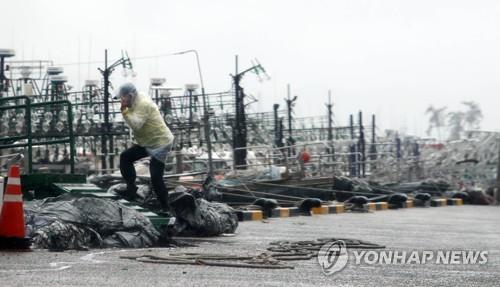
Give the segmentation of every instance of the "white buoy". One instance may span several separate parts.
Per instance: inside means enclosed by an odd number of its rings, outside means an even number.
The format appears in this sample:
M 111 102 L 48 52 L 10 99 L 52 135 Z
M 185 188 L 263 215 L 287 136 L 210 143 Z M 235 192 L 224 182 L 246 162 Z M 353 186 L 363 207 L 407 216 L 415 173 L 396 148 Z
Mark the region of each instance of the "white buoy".
M 85 80 L 84 85 L 86 87 L 98 87 L 99 85 L 99 81 L 97 80 Z
M 32 71 L 31 68 L 32 67 L 27 66 L 24 66 L 20 67 L 21 71 L 20 70 L 21 78 L 22 79 L 29 79 Z
M 11 49 L 0 49 L 0 57 L 5 57 L 3 58 L 11 57 L 15 56 L 15 50 Z
M 171 94 L 172 93 L 168 90 L 160 90 L 160 93 L 159 94 L 161 98 L 165 98 L 170 96 Z
M 194 90 L 198 89 L 199 85 L 197 84 L 185 84 L 185 89 L 189 91 L 196 91 Z
M 66 83 L 68 80 L 67 76 L 63 75 L 55 75 L 50 78 L 50 79 L 52 83 L 61 84 Z
M 150 81 L 151 86 L 159 86 L 163 85 L 166 81 L 166 79 L 164 78 L 151 78 Z
M 47 74 L 51 76 L 58 75 L 64 72 L 64 69 L 62 67 L 50 66 L 51 67 L 47 67 Z

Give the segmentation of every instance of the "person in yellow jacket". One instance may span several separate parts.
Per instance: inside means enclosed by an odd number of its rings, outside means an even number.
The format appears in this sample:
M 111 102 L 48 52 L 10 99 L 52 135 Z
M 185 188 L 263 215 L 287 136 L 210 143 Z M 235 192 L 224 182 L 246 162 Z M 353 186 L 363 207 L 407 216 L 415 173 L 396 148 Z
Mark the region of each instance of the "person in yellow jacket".
M 168 212 L 168 193 L 163 180 L 163 175 L 165 167 L 165 160 L 175 137 L 165 123 L 156 104 L 152 102 L 149 98 L 138 93 L 136 88 L 132 83 L 127 83 L 120 86 L 118 93 L 121 103 L 121 112 L 125 121 L 130 128 L 136 141 L 133 146 L 121 153 L 120 158 L 120 171 L 127 184 L 126 198 L 132 199 L 136 197 L 137 187 L 135 184 L 136 176 L 136 172 L 134 166 L 134 162 L 145 157 L 151 156 L 150 167 L 151 183 L 163 210 Z

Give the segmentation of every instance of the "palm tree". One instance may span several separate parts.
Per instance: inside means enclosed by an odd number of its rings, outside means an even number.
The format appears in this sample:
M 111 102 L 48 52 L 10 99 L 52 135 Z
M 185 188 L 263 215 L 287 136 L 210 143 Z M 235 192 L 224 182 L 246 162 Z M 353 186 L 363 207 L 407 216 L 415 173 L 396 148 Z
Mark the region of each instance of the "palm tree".
M 465 101 L 461 103 L 466 106 L 468 109 L 465 113 L 465 118 L 464 120 L 467 125 L 467 128 L 472 130 L 473 129 L 478 129 L 480 128 L 480 124 L 483 117 L 482 112 L 478 104 L 472 101 Z
M 466 115 L 464 112 L 460 111 L 454 111 L 456 112 L 452 112 L 448 113 L 448 125 L 450 130 L 449 139 L 452 140 L 457 140 L 461 138 L 461 135 L 463 131 L 463 123 Z
M 444 113 L 447 108 L 445 107 L 438 108 L 434 108 L 432 104 L 426 109 L 426 114 L 430 114 L 429 122 L 429 126 L 427 130 L 427 134 L 429 135 L 431 134 L 433 129 L 436 128 L 436 129 L 438 133 L 438 139 L 441 140 L 441 130 L 445 125 L 445 115 Z

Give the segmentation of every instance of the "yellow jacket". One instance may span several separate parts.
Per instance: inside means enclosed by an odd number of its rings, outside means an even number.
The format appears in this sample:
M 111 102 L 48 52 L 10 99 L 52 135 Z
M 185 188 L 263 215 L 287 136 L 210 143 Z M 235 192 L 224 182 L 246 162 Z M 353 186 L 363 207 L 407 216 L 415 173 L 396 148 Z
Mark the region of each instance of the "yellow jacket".
M 174 139 L 174 136 L 170 130 L 166 125 L 162 117 L 156 104 L 144 96 L 140 94 L 133 98 L 131 107 L 126 108 L 122 113 L 124 119 L 128 125 L 132 130 L 133 134 L 138 145 L 147 148 L 158 148 L 172 143 Z

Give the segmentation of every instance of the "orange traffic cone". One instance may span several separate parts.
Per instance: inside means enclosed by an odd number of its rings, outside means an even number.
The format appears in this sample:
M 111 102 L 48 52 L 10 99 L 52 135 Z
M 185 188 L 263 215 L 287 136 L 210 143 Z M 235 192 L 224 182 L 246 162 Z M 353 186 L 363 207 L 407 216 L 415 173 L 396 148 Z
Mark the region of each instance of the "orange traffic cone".
M 0 216 L 0 249 L 29 249 L 30 245 L 30 240 L 25 237 L 25 229 L 24 216 L 23 203 L 20 179 L 20 173 L 19 166 L 13 164 L 9 170 L 7 184 L 3 200 L 3 205 Z

